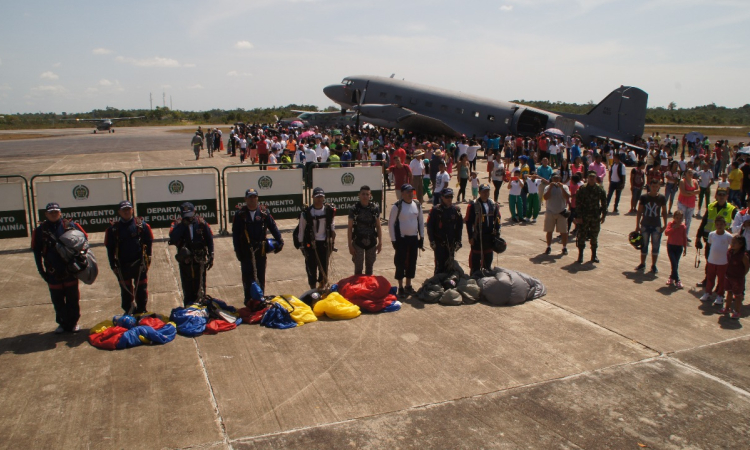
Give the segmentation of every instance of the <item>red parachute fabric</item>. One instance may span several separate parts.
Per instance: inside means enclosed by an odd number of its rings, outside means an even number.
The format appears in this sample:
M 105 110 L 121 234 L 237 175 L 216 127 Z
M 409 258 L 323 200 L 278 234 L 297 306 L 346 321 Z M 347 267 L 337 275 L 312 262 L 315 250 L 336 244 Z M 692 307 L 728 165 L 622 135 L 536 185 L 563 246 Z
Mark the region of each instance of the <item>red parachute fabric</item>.
M 114 326 L 99 333 L 93 334 L 89 336 L 89 340 L 92 346 L 103 349 L 110 350 L 115 350 L 118 343 L 123 334 L 128 331 L 126 328 Z
M 206 326 L 204 333 L 207 334 L 217 334 L 220 332 L 232 330 L 237 327 L 236 323 L 231 323 L 227 321 L 220 319 L 211 319 Z
M 152 327 L 154 330 L 158 330 L 165 326 L 165 322 L 158 318 L 152 317 L 143 317 L 138 323 L 138 325 L 143 325 Z
M 238 310 L 242 323 L 249 324 L 259 324 L 262 318 L 265 313 L 269 308 L 264 308 L 257 311 L 247 307 L 243 307 Z
M 339 281 L 338 286 L 338 291 L 341 295 L 352 303 L 369 312 L 378 312 L 391 305 L 397 298 L 393 295 L 388 293 L 391 289 L 391 285 L 385 277 L 379 276 L 355 275 Z

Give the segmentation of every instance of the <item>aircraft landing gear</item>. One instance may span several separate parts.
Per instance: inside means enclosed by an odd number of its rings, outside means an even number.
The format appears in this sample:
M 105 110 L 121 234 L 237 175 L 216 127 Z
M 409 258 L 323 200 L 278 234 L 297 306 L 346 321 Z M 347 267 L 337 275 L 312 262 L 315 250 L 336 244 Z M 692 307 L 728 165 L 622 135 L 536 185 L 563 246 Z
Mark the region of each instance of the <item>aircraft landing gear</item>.
M 97 132 L 96 128 L 94 131 L 93 129 L 93 133 L 96 134 Z

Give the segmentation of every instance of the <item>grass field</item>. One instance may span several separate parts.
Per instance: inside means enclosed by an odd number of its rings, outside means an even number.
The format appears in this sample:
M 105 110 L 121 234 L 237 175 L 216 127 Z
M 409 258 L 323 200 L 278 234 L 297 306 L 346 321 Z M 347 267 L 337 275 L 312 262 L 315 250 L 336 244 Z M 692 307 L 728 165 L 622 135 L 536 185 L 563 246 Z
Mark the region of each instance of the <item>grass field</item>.
M 750 127 L 744 126 L 719 126 L 681 125 L 646 125 L 644 135 L 649 136 L 653 133 L 658 131 L 662 137 L 667 134 L 671 135 L 674 134 L 681 136 L 692 131 L 696 131 L 702 133 L 710 138 L 713 136 L 732 136 L 748 138 L 748 134 L 750 131 Z

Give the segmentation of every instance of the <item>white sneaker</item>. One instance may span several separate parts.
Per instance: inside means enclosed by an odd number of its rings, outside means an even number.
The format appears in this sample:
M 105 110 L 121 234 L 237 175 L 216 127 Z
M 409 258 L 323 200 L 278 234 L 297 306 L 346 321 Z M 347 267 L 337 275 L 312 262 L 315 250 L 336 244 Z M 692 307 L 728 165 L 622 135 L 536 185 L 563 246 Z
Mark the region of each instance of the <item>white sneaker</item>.
M 58 326 L 54 331 L 55 334 L 60 334 L 64 333 L 64 329 L 60 326 Z
M 711 294 L 709 293 L 705 293 L 700 299 L 700 301 L 705 302 L 711 301 Z
M 80 327 L 77 323 L 71 332 L 76 333 L 80 331 Z
M 717 296 L 714 301 L 713 304 L 715 306 L 723 306 L 724 302 L 724 297 L 720 296 Z

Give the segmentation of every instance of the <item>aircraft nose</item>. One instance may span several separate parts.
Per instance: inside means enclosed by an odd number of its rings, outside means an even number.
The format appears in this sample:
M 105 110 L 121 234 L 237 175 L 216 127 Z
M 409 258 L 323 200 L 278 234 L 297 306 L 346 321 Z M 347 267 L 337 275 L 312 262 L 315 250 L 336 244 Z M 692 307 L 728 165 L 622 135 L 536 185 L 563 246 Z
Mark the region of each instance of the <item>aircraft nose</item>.
M 326 86 L 323 90 L 325 95 L 332 100 L 337 103 L 345 103 L 346 95 L 344 90 L 344 86 L 341 84 L 335 84 Z

